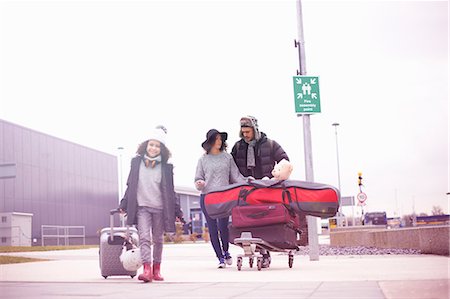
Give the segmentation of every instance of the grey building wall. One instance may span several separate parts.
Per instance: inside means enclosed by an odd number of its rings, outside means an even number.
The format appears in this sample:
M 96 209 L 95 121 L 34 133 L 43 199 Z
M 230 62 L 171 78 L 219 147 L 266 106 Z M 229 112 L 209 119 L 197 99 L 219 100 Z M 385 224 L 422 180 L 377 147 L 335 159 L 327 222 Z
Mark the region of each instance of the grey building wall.
M 193 189 L 178 187 L 177 186 L 175 191 L 180 195 L 180 202 L 181 208 L 184 214 L 184 218 L 187 223 L 191 221 L 192 227 L 192 232 L 202 234 L 202 227 L 204 227 L 206 222 L 204 215 L 201 211 L 200 202 L 200 193 L 196 191 L 192 188 Z
M 13 212 L 32 213 L 32 235 L 27 237 L 37 239 L 40 246 L 41 230 L 41 225 L 85 226 L 86 244 L 97 244 L 99 238 L 97 232 L 102 228 L 109 225 L 109 210 L 118 207 L 118 174 L 117 157 L 112 155 L 26 128 L 0 119 L 0 163 L 15 163 L 15 178 L 8 178 L 0 179 L 0 212 Z M 71 244 L 76 244 L 78 240 L 70 240 Z

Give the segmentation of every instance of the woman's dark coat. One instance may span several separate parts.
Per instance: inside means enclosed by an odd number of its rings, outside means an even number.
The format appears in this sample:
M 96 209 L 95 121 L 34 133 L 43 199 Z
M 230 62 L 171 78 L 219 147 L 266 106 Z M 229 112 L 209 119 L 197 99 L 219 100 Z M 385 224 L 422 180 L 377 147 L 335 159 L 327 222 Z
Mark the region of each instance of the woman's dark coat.
M 163 206 L 164 228 L 165 232 L 175 232 L 175 218 L 177 217 L 182 218 L 183 214 L 180 208 L 179 198 L 176 195 L 174 191 L 173 170 L 173 165 L 169 163 L 161 163 L 161 186 L 160 184 Z M 130 225 L 137 224 L 137 218 L 136 216 L 138 207 L 137 198 L 137 189 L 139 177 L 139 169 L 142 162 L 142 156 L 136 156 L 131 161 L 131 167 L 127 183 L 127 188 L 123 198 L 120 203 L 119 208 L 127 212 L 127 224 Z

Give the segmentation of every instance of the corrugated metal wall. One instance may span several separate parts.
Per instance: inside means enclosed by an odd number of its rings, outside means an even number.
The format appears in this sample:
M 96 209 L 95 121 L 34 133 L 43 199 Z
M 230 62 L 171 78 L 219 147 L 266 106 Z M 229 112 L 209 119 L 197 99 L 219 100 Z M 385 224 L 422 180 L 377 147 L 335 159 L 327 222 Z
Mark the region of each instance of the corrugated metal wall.
M 87 243 L 98 243 L 97 231 L 104 227 L 109 225 L 109 210 L 118 207 L 118 168 L 116 156 L 102 152 L 4 121 L 0 119 L 0 163 L 7 163 L 11 162 L 16 164 L 16 178 L 0 179 L 0 212 L 21 212 L 33 214 L 31 238 L 37 238 L 40 245 L 40 229 L 42 225 L 86 226 Z

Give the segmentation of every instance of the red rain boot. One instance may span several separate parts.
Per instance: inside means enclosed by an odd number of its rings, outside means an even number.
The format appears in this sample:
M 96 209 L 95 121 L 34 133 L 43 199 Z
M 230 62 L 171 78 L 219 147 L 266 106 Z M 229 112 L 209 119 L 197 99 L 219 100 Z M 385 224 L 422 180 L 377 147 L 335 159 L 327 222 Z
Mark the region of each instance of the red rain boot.
M 161 275 L 160 271 L 160 267 L 161 263 L 154 263 L 153 268 L 153 279 L 156 281 L 163 281 L 164 279 Z
M 149 263 L 143 263 L 144 269 L 143 273 L 138 276 L 138 280 L 142 280 L 144 282 L 152 282 L 153 277 L 152 270 L 152 265 Z

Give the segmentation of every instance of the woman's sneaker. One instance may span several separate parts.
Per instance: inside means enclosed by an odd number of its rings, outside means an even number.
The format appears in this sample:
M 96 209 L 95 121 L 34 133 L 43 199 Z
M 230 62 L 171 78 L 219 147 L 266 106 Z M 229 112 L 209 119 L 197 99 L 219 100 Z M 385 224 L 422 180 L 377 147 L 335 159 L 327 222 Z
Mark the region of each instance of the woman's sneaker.
M 219 262 L 218 268 L 225 268 L 226 266 L 225 262 L 223 258 L 221 258 L 220 257 Z
M 228 253 L 230 252 L 226 252 L 224 256 L 225 260 L 225 263 L 228 265 L 232 265 L 232 258 L 230 254 Z

